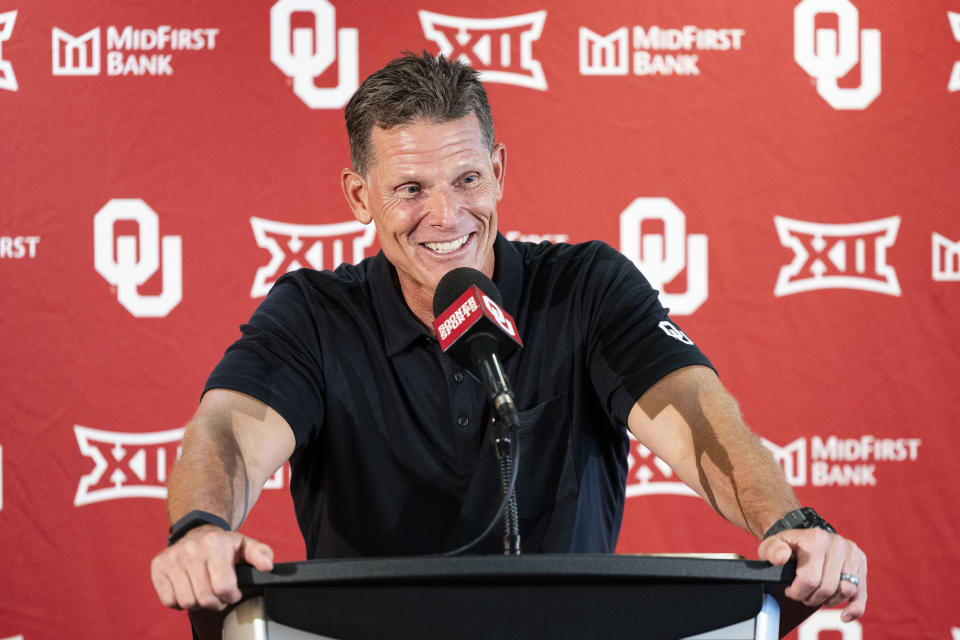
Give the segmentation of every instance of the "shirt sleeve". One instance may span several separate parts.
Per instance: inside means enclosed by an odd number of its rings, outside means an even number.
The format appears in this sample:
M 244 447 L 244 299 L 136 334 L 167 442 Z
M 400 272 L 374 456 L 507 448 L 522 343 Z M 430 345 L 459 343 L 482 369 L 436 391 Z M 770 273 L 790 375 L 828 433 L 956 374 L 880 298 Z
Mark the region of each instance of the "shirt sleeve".
M 599 247 L 586 275 L 582 321 L 586 327 L 588 358 L 593 385 L 608 414 L 619 424 L 625 424 L 631 409 L 644 392 L 669 373 L 683 367 L 696 364 L 715 368 L 697 346 L 668 315 L 668 310 L 660 304 L 657 292 L 631 261 L 608 245 L 597 243 Z
M 315 436 L 323 422 L 324 408 L 322 399 L 324 386 L 318 326 L 307 284 L 293 273 L 279 280 L 256 310 L 247 324 L 241 325 L 242 336 L 230 346 L 207 380 L 204 391 L 221 388 L 242 392 L 263 402 L 279 413 L 294 431 L 298 450 Z

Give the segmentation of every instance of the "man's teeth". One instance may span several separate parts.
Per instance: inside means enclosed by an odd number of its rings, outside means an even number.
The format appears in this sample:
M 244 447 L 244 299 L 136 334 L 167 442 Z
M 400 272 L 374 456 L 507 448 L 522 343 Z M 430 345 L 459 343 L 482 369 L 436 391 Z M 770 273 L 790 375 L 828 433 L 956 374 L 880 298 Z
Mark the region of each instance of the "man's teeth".
M 450 242 L 440 243 L 428 242 L 424 245 L 436 253 L 445 254 L 457 250 L 466 242 L 469 236 L 464 236 Z

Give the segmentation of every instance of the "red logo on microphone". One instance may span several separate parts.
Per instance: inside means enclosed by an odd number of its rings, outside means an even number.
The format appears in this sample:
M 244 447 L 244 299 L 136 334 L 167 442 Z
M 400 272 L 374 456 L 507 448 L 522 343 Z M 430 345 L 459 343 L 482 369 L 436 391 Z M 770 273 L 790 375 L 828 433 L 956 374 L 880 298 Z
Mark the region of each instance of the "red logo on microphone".
M 435 318 L 434 325 L 441 347 L 445 351 L 454 343 L 472 326 L 484 318 L 497 326 L 520 346 L 523 344 L 518 334 L 515 323 L 512 317 L 488 296 L 475 286 L 471 286 L 441 314 Z

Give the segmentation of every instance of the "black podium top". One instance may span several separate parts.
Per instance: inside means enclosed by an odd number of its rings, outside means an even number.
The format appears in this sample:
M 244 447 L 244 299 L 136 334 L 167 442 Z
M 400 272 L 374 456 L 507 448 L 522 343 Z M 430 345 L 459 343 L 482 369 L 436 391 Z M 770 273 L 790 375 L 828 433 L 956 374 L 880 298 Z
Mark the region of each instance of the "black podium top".
M 265 574 L 245 565 L 237 568 L 239 583 L 246 596 L 263 595 L 270 620 L 332 637 L 361 638 L 382 636 L 386 628 L 391 638 L 438 637 L 484 638 L 507 632 L 506 637 L 615 637 L 620 634 L 652 638 L 678 638 L 731 624 L 756 616 L 766 593 L 774 597 L 781 607 L 779 636 L 785 635 L 815 610 L 787 598 L 783 592 L 796 575 L 793 562 L 779 568 L 762 561 L 735 558 L 645 555 L 533 554 L 517 556 L 402 557 L 323 560 L 276 564 L 273 571 Z

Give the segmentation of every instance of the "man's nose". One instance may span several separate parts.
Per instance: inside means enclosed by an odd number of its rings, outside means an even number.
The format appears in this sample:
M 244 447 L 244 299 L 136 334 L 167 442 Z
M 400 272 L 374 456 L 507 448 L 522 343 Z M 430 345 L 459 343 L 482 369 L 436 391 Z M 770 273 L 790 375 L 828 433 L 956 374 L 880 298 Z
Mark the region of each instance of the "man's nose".
M 431 225 L 447 228 L 456 225 L 457 209 L 457 203 L 455 197 L 448 188 L 443 187 L 433 190 L 428 201 L 428 210 L 426 215 Z

